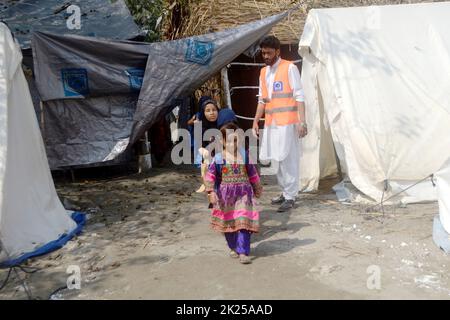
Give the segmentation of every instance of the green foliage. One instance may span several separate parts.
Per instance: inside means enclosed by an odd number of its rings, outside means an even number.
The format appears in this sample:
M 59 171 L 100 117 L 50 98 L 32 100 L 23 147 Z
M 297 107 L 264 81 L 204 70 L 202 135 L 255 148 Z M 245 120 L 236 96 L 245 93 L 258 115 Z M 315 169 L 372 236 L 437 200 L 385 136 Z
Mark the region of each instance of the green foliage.
M 151 42 L 157 41 L 161 40 L 161 32 L 162 22 L 164 11 L 164 0 L 125 0 L 126 3 L 135 21 L 143 30 L 147 31 L 146 41 Z

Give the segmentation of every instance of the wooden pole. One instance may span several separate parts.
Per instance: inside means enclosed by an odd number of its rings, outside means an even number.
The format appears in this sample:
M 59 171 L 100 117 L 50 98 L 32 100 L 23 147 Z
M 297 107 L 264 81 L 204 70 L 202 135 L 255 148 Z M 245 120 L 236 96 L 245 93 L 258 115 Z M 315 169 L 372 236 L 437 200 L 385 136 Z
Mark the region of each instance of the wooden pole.
M 152 167 L 151 154 L 151 147 L 148 140 L 148 132 L 146 131 L 144 135 L 144 141 L 141 143 L 144 143 L 144 148 L 140 148 L 139 161 L 138 159 L 139 165 L 138 174 L 144 173 L 150 171 Z M 146 149 L 144 150 L 141 149 Z
M 231 109 L 232 109 L 232 105 L 231 98 L 229 81 L 228 74 L 228 68 L 227 66 L 223 68 L 222 68 L 221 72 L 222 84 L 223 90 L 225 97 L 225 102 L 227 107 Z

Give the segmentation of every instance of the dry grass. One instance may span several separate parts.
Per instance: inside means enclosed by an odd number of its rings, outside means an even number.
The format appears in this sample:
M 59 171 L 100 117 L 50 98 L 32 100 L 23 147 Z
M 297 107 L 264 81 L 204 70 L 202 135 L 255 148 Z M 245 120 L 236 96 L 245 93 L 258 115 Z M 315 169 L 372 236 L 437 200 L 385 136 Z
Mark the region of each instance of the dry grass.
M 287 44 L 297 43 L 301 34 L 307 14 L 311 8 L 321 8 L 342 7 L 393 4 L 425 2 L 431 2 L 414 0 L 410 1 L 394 0 L 346 0 L 342 1 L 336 0 L 238 0 L 216 0 L 212 1 L 200 0 L 185 0 L 177 5 L 186 13 L 177 29 L 171 25 L 172 16 L 173 12 L 169 14 L 169 19 L 166 19 L 165 30 L 175 30 L 175 32 L 166 32 L 166 39 L 175 39 L 218 31 L 230 28 L 281 12 L 286 9 L 292 8 L 298 5 L 299 9 L 293 12 L 289 17 L 285 19 L 272 29 L 272 33 L 280 39 L 282 43 Z M 172 6 L 172 10 L 175 6 L 173 2 L 169 7 Z

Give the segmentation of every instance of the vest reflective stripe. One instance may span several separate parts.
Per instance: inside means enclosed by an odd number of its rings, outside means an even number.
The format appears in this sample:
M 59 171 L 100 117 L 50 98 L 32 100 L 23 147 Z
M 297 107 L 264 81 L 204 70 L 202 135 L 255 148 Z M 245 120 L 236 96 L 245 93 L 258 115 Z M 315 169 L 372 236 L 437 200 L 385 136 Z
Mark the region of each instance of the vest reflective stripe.
M 272 93 L 272 99 L 281 98 L 292 98 L 293 96 L 293 92 L 289 92 L 291 93 Z
M 298 106 L 287 106 L 285 107 L 279 107 L 269 110 L 266 111 L 266 114 L 272 114 L 286 112 L 291 112 L 293 111 L 298 112 Z
M 293 96 L 293 91 L 290 86 L 288 72 L 291 62 L 281 59 L 276 72 L 274 82 L 271 99 L 268 99 L 268 91 L 266 81 L 266 77 L 267 67 L 265 67 L 261 70 L 260 79 L 262 99 L 265 103 L 265 125 L 271 125 L 273 120 L 278 125 L 286 125 L 299 123 L 297 103 Z

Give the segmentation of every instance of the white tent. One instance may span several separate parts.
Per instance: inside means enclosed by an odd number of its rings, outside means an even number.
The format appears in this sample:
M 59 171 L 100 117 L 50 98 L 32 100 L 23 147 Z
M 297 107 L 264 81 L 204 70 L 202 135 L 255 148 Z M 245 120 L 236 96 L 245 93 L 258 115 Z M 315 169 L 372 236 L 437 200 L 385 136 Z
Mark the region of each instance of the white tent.
M 317 189 L 320 178 L 337 171 L 336 153 L 343 172 L 357 189 L 375 201 L 387 198 L 423 179 L 423 181 L 402 194 L 397 200 L 412 202 L 436 200 L 439 193 L 441 221 L 446 231 L 450 233 L 450 119 L 450 38 L 447 33 L 450 28 L 450 3 L 428 3 L 381 6 L 325 9 L 314 9 L 309 12 L 299 46 L 299 52 L 303 59 L 302 79 L 306 97 L 307 121 L 310 126 L 310 134 L 303 142 L 304 152 L 301 159 L 302 189 L 307 191 Z M 426 178 L 433 174 L 435 179 Z
M 21 258 L 38 253 L 44 253 L 60 246 L 75 232 L 80 229 L 62 205 L 57 195 L 50 172 L 43 143 L 28 87 L 21 66 L 22 57 L 19 45 L 14 40 L 9 30 L 4 24 L 0 23 L 0 264 L 8 264 Z

